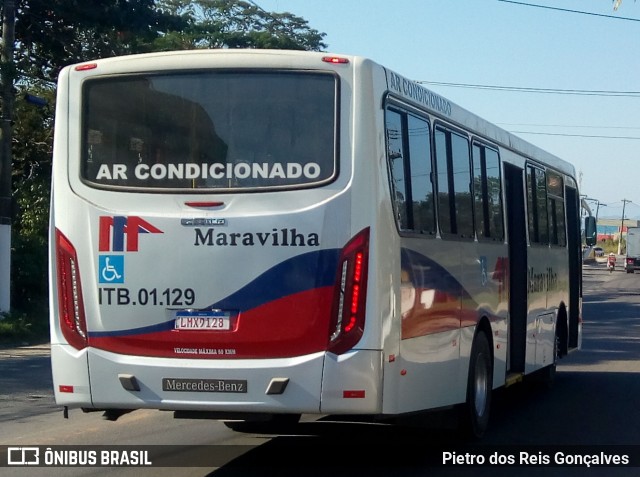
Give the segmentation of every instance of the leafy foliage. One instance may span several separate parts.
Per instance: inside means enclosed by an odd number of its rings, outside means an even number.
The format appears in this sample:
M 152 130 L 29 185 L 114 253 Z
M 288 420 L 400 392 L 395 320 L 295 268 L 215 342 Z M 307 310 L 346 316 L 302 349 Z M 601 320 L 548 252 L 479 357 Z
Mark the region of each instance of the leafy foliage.
M 28 311 L 42 310 L 47 298 L 47 238 L 50 188 L 53 123 L 51 106 L 37 107 L 26 101 L 24 95 L 18 95 L 16 102 L 16 118 L 13 137 L 13 164 L 12 168 L 13 180 L 14 215 L 12 230 L 12 276 L 13 308 Z M 38 90 L 38 95 L 52 103 L 54 90 Z M 18 91 L 23 91 L 19 86 Z
M 162 30 L 177 29 L 181 27 L 179 19 L 156 9 L 154 0 L 103 0 L 97 1 L 75 0 L 23 0 L 19 5 L 16 22 L 16 37 L 17 41 L 16 60 L 19 70 L 27 77 L 44 79 L 54 82 L 60 69 L 67 64 L 80 62 L 96 58 L 152 51 L 154 41 Z
M 270 13 L 263 10 L 254 3 L 241 0 L 197 0 L 193 1 L 173 0 L 164 0 L 159 3 L 160 8 L 180 18 L 183 29 L 169 31 L 155 42 L 158 49 L 232 48 L 289 49 L 318 51 L 326 46 L 322 41 L 324 34 L 310 28 L 307 21 L 290 13 Z

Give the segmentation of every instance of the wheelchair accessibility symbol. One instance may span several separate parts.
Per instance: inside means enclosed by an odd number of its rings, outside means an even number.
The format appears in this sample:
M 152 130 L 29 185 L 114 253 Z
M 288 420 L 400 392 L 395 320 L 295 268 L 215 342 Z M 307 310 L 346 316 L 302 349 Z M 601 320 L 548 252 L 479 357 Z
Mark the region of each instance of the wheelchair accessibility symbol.
M 99 283 L 124 283 L 124 256 L 120 255 L 99 255 L 99 268 L 98 270 L 99 274 Z

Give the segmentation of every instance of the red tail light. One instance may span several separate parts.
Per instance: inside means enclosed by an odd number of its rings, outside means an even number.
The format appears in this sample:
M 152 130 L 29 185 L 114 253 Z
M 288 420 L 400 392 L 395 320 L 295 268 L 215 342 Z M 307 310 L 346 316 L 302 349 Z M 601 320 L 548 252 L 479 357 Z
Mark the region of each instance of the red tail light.
M 323 56 L 322 59 L 323 62 L 331 63 L 336 64 L 347 64 L 349 63 L 349 59 L 347 58 L 335 56 Z
M 76 251 L 72 244 L 60 231 L 56 229 L 56 245 L 57 279 L 59 315 L 60 324 L 63 335 L 70 345 L 77 349 L 84 349 L 87 345 L 87 334 L 81 283 Z
M 88 63 L 84 64 L 78 65 L 73 68 L 77 71 L 85 71 L 97 68 L 97 64 L 95 63 Z
M 368 269 L 369 228 L 366 228 L 356 235 L 343 249 L 340 257 L 336 280 L 328 350 L 337 354 L 341 354 L 352 348 L 359 340 L 363 334 L 365 322 L 365 310 Z

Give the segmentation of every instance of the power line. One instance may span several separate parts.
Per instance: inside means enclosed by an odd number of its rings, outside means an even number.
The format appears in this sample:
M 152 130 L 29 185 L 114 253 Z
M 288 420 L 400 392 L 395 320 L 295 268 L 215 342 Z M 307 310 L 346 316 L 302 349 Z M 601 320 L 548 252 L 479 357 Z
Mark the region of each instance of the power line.
M 608 135 L 568 133 L 550 132 L 539 131 L 513 130 L 509 129 L 511 133 L 518 134 L 547 135 L 548 136 L 574 137 L 608 139 L 617 139 L 640 140 L 640 137 L 636 136 L 626 136 Z M 568 128 L 591 129 L 602 129 L 625 130 L 640 130 L 640 127 L 610 126 L 567 125 L 557 124 L 542 124 L 520 123 L 495 123 L 501 127 L 514 126 L 536 127 L 551 128 Z
M 420 84 L 425 84 L 449 87 L 453 87 L 479 89 L 518 92 L 532 93 L 553 94 L 577 95 L 594 96 L 625 97 L 640 97 L 640 91 L 595 90 L 573 89 L 547 88 L 526 87 L 516 86 L 508 86 L 462 83 L 442 82 L 421 80 L 416 82 Z
M 578 95 L 620 97 L 631 97 L 640 98 L 640 91 L 593 90 L 548 88 L 542 88 L 511 86 L 487 85 L 479 84 L 426 81 L 422 80 L 415 83 L 443 86 L 515 92 Z M 515 131 L 509 131 L 516 134 L 525 134 L 555 136 L 611 139 L 640 140 L 639 136 L 619 136 L 605 135 L 583 134 L 559 133 L 524 131 Z M 555 125 L 515 124 L 501 123 L 502 125 L 544 127 L 588 128 L 595 129 L 619 129 L 636 130 L 640 128 L 636 127 L 612 126 L 577 126 Z
M 582 125 L 551 124 L 524 123 L 496 123 L 497 125 L 502 126 L 514 126 L 537 127 L 543 127 L 566 128 L 591 129 L 617 129 L 636 130 L 640 130 L 640 127 L 632 126 L 604 126 Z
M 544 135 L 550 136 L 573 137 L 589 138 L 608 139 L 619 139 L 636 140 L 640 140 L 640 137 L 632 136 L 618 136 L 602 135 L 580 134 L 558 133 L 541 132 L 525 131 L 518 131 L 512 130 L 509 132 L 516 134 L 521 134 Z
M 627 21 L 640 22 L 640 19 L 627 17 L 622 17 L 610 15 L 581 11 L 548 6 L 515 1 L 511 0 L 499 0 L 497 1 L 523 6 L 533 7 L 571 13 L 602 17 L 610 19 L 621 20 Z

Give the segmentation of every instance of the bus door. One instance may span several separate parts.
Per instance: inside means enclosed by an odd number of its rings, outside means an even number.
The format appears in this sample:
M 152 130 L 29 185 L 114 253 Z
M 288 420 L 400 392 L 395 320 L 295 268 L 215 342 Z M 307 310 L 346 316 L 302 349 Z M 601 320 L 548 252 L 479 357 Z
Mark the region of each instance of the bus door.
M 509 285 L 510 289 L 509 302 L 509 357 L 508 372 L 515 373 L 522 373 L 525 369 L 526 341 L 527 295 L 527 272 L 528 268 L 527 255 L 525 197 L 523 178 L 523 169 L 505 163 L 506 202 L 509 263 Z
M 576 348 L 580 346 L 580 307 L 582 272 L 582 262 L 579 247 L 571 245 L 581 243 L 579 212 L 578 191 L 570 187 L 566 187 L 567 227 L 567 237 L 569 245 L 569 274 L 570 280 L 569 287 L 570 291 L 569 306 L 569 325 L 568 348 Z M 565 349 L 561 349 L 561 354 L 565 354 L 569 350 Z

